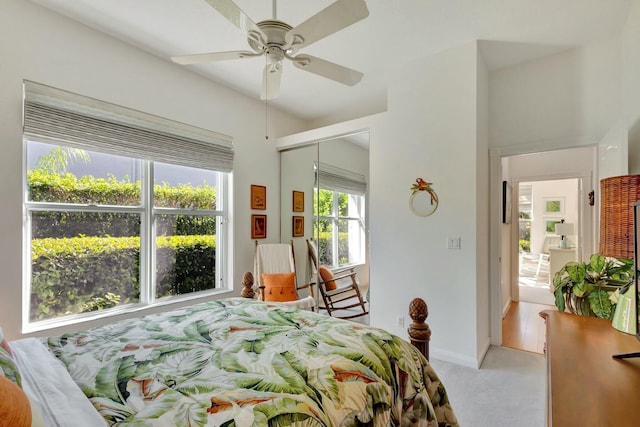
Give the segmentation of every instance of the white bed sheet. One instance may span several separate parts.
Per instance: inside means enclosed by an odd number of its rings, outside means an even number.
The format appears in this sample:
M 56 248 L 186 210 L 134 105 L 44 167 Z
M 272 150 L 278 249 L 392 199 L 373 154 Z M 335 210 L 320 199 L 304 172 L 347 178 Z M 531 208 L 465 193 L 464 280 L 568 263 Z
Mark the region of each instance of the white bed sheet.
M 91 427 L 105 426 L 106 422 L 95 409 L 91 403 L 71 377 L 62 363 L 51 354 L 41 341 L 35 338 L 28 338 L 9 342 L 22 378 L 23 389 L 29 397 L 32 404 L 36 404 L 47 427 Z

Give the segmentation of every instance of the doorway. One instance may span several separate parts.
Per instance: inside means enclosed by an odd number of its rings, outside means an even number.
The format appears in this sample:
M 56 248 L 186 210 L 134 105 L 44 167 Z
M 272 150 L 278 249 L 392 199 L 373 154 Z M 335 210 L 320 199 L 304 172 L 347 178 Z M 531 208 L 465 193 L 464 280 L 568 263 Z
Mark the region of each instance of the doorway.
M 502 344 L 506 347 L 543 354 L 546 332 L 544 321 L 538 314 L 541 310 L 556 310 L 553 292 L 553 277 L 560 264 L 577 259 L 577 248 L 581 239 L 580 191 L 582 180 L 578 178 L 556 179 L 539 179 L 535 180 L 525 180 L 517 183 L 517 240 L 518 254 L 517 285 L 513 291 L 511 303 L 502 323 Z M 574 230 L 566 235 L 559 234 L 563 228 L 555 225 L 564 223 L 564 230 L 568 226 Z M 566 244 L 560 244 L 564 239 Z
M 578 261 L 577 248 L 580 240 L 579 229 L 581 231 L 579 205 L 579 178 L 570 179 L 525 181 L 518 184 L 518 301 L 549 305 L 554 305 L 553 286 L 553 278 L 557 270 L 568 261 Z M 568 231 L 568 235 L 557 234 Z
M 571 180 L 578 183 L 573 193 L 577 195 L 577 219 L 562 217 L 562 213 L 567 214 L 567 198 L 563 206 L 555 200 L 550 200 L 557 207 L 544 210 L 545 198 L 554 199 L 561 194 L 543 191 L 538 201 L 531 195 L 531 215 L 533 220 L 542 222 L 544 228 L 534 227 L 534 240 L 527 254 L 535 259 L 535 275 L 545 239 L 549 248 L 554 246 L 550 238 L 546 239 L 548 225 L 549 236 L 555 229 L 553 221 L 573 221 L 575 234 L 571 239 L 575 245 L 576 257 L 580 260 L 592 253 L 597 228 L 595 208 L 589 201 L 588 194 L 597 187 L 596 174 L 597 152 L 594 146 L 555 150 L 522 152 L 520 148 L 496 150 L 491 158 L 495 196 L 492 209 L 497 214 L 503 206 L 503 199 L 500 195 L 505 180 L 512 186 L 511 221 L 497 227 L 495 237 L 498 248 L 492 268 L 498 279 L 493 284 L 492 331 L 492 342 L 498 345 L 504 345 L 509 333 L 508 328 L 517 331 L 516 340 L 520 343 L 530 340 L 526 336 L 538 336 L 538 340 L 544 338 L 544 323 L 538 315 L 540 308 L 535 306 L 532 310 L 521 310 L 527 305 L 537 303 L 520 302 L 520 205 L 519 184 Z M 548 267 L 544 259 L 540 266 L 540 274 L 546 273 L 550 284 L 552 269 L 550 256 Z M 519 306 L 520 310 L 508 318 L 509 310 Z M 540 304 L 548 309 L 556 309 L 552 299 L 551 305 Z M 513 325 L 505 324 L 514 319 L 519 322 Z M 551 295 L 550 285 L 544 291 Z

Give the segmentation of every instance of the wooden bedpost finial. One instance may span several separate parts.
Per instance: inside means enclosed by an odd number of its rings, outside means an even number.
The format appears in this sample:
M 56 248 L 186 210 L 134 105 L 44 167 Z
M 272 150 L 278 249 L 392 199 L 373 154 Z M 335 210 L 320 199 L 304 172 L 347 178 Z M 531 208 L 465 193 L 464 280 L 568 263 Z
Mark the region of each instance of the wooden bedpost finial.
M 428 308 L 426 302 L 420 298 L 414 298 L 409 305 L 409 314 L 413 321 L 407 330 L 411 343 L 429 360 L 429 343 L 431 335 L 431 331 L 425 320 L 428 316 Z
M 241 297 L 248 298 L 254 298 L 255 293 L 254 292 L 253 288 L 254 282 L 254 278 L 251 272 L 246 272 L 243 277 L 242 282 L 243 288 L 241 292 Z

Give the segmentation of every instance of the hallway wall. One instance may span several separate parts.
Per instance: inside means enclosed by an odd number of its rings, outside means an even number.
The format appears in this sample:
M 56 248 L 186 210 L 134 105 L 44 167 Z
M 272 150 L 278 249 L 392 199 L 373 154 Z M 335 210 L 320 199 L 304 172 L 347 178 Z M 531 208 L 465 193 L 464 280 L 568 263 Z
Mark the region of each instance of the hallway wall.
M 572 223 L 576 232 L 574 236 L 569 236 L 569 240 L 575 245 L 579 222 L 578 211 L 578 183 L 577 179 L 566 179 L 562 180 L 555 180 L 528 182 L 532 185 L 533 211 L 533 215 L 531 223 L 531 253 L 538 253 L 546 251 L 545 241 L 548 236 L 557 236 L 553 233 L 548 233 L 545 228 L 547 221 L 559 221 L 563 219 L 568 223 Z M 561 199 L 564 204 L 562 213 L 557 214 L 551 213 L 545 213 L 545 199 Z

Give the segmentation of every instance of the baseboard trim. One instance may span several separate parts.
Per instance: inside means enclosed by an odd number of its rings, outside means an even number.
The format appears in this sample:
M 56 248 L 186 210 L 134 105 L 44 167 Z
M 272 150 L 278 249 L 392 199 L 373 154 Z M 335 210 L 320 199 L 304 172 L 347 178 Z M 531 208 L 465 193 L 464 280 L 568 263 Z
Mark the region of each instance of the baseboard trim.
M 479 361 L 471 357 L 448 351 L 435 348 L 431 347 L 430 350 L 430 358 L 452 363 L 476 369 L 478 369 L 480 365 Z
M 512 300 L 510 298 L 504 306 L 502 312 L 502 317 L 504 320 L 504 318 L 507 314 L 510 308 Z
M 491 342 L 490 338 L 487 338 L 484 345 L 482 350 L 481 351 L 478 356 L 478 368 L 480 368 L 485 357 L 489 350 L 491 346 Z

